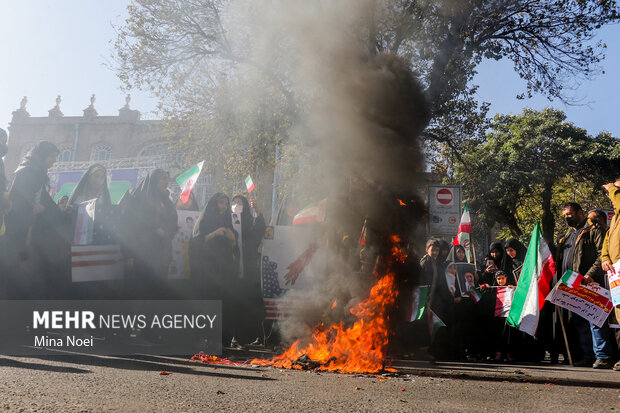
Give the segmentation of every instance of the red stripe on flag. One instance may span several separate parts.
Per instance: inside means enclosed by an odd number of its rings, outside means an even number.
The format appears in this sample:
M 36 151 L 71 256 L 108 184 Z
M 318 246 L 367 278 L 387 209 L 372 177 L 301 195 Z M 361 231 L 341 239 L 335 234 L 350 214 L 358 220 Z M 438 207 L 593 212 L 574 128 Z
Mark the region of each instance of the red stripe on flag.
M 116 250 L 102 250 L 98 251 L 72 251 L 71 254 L 72 257 L 84 256 L 105 255 L 113 255 L 118 253 L 120 251 Z
M 95 266 L 114 265 L 118 263 L 118 261 L 116 260 L 99 260 L 97 261 L 88 261 L 74 262 L 72 263 L 72 267 L 88 267 Z
M 539 311 L 543 308 L 546 298 L 550 291 L 550 284 L 553 277 L 556 271 L 556 266 L 552 256 L 550 255 L 548 259 L 544 262 L 540 277 L 538 281 L 539 305 Z

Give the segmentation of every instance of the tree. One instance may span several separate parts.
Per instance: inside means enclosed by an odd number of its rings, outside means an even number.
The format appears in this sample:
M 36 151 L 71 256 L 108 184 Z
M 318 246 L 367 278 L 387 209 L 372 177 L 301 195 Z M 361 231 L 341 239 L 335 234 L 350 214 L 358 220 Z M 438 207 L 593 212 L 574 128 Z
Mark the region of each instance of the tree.
M 608 134 L 603 134 L 595 138 L 588 135 L 586 131 L 566 121 L 566 115 L 561 111 L 548 108 L 540 112 L 527 109 L 520 115 L 496 115 L 483 143 L 479 145 L 469 145 L 460 163 L 456 165 L 456 180 L 463 183 L 465 194 L 473 209 L 477 209 L 485 219 L 487 226 L 496 222 L 507 227 L 511 236 L 520 237 L 527 233 L 537 219 L 541 218 L 544 237 L 553 243 L 556 219 L 561 204 L 568 201 L 586 202 L 586 206 L 599 202 L 604 202 L 604 195 L 600 189 L 601 184 L 612 179 L 620 166 L 620 158 L 614 155 L 620 143 Z
M 570 102 L 566 91 L 576 80 L 589 78 L 596 73 L 605 45 L 594 41 L 595 30 L 618 19 L 618 7 L 613 0 L 387 0 L 342 1 L 333 3 L 323 2 L 319 5 L 301 0 L 297 5 L 299 9 L 315 7 L 327 16 L 338 7 L 362 9 L 363 21 L 355 21 L 351 30 L 359 35 L 360 49 L 369 55 L 391 53 L 406 57 L 424 84 L 432 111 L 430 125 L 423 136 L 441 161 L 459 152 L 464 141 L 480 136 L 484 128 L 488 105 L 477 101 L 473 81 L 476 66 L 484 59 L 512 59 L 515 69 L 527 84 L 525 96 L 540 92 Z M 119 30 L 114 50 L 120 78 L 128 88 L 135 87 L 150 90 L 160 98 L 165 116 L 186 127 L 196 120 L 201 130 L 206 122 L 222 134 L 220 141 L 229 136 L 230 121 L 242 118 L 248 127 L 235 128 L 239 146 L 252 148 L 248 151 L 266 159 L 253 158 L 250 162 L 274 165 L 273 148 L 288 142 L 290 128 L 298 124 L 297 114 L 304 111 L 306 91 L 297 88 L 290 62 L 296 51 L 295 45 L 288 42 L 290 27 L 269 15 L 279 6 L 260 1 L 230 2 L 223 0 L 135 0 L 129 7 L 129 18 Z M 216 101 L 226 90 L 252 91 L 246 108 L 233 108 L 238 117 L 216 112 L 223 106 Z M 193 134 L 191 142 L 205 147 L 204 133 Z M 271 120 L 274 113 L 278 119 L 275 131 Z M 258 107 L 269 108 L 261 113 Z

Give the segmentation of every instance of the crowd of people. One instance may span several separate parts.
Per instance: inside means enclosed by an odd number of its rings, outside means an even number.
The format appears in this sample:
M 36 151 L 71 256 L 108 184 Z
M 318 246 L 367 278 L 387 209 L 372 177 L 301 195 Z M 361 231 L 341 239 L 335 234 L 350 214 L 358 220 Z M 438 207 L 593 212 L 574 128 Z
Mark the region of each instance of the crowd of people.
M 489 246 L 489 253 L 475 266 L 473 258 L 468 258 L 464 247 L 459 245 L 450 246 L 446 241 L 428 239 L 425 254 L 420 260 L 419 285 L 430 287 L 428 307 L 446 326 L 428 338 L 429 351 L 436 357 L 442 359 L 516 360 L 541 361 L 548 352 L 552 364 L 561 361 L 568 364 L 570 352 L 575 366 L 620 370 L 620 362 L 615 364 L 620 346 L 620 330 L 610 328 L 610 323 L 616 324 L 614 310 L 601 328 L 570 311 L 557 312 L 553 304 L 546 302 L 542 310 L 535 339 L 508 325 L 505 316 L 497 311 L 499 287 L 515 288 L 528 250 L 519 240 L 512 238 L 503 242 L 498 240 Z M 609 228 L 606 213 L 600 209 L 590 211 L 586 214 L 578 203 L 568 202 L 561 208 L 568 228 L 556 243 L 548 242 L 553 254 L 557 272 L 550 284 L 551 289 L 568 269 L 583 275 L 583 284 L 595 283 L 610 289 L 606 273 L 613 270 L 613 264 L 620 260 L 620 232 L 618 221 L 620 205 L 620 180 L 603 186 L 613 204 L 616 214 Z M 569 344 L 567 350 L 564 339 L 564 333 Z M 423 324 L 427 323 L 424 319 L 417 322 Z
M 60 150 L 53 144 L 42 140 L 29 152 L 16 170 L 10 188 L 0 163 L 0 298 L 23 299 L 111 299 L 205 299 L 222 301 L 224 315 L 223 344 L 236 346 L 257 342 L 263 335 L 264 309 L 260 265 L 260 246 L 267 225 L 255 201 L 239 194 L 231 198 L 222 192 L 214 194 L 202 209 L 192 192 L 186 201 L 172 201 L 168 190 L 170 177 L 167 171 L 156 169 L 134 188 L 126 192 L 117 206 L 112 203 L 108 186 L 108 172 L 103 165 L 94 164 L 84 174 L 71 194 L 54 201 L 49 192 L 48 170 L 55 162 Z M 486 257 L 477 260 L 461 245 L 452 246 L 444 240 L 428 239 L 422 258 L 411 248 L 407 272 L 410 283 L 403 282 L 401 294 L 401 326 L 397 327 L 396 340 L 405 346 L 425 345 L 436 359 L 520 360 L 541 361 L 549 352 L 551 362 L 569 361 L 564 334 L 575 365 L 611 369 L 618 358 L 619 333 L 609 328 L 609 322 L 599 327 L 574 314 L 557 311 L 547 302 L 541 311 L 536 340 L 506 324 L 506 312 L 498 311 L 498 296 L 517 286 L 528 249 L 517 238 L 493 242 Z M 554 253 L 557 272 L 553 284 L 569 269 L 583 275 L 583 284 L 595 283 L 606 286 L 606 274 L 620 259 L 620 230 L 618 220 L 620 205 L 620 180 L 605 186 L 616 213 L 609 229 L 604 211 L 594 210 L 586 214 L 578 203 L 567 203 L 561 208 L 569 230 L 556 243 L 548 242 Z M 93 204 L 96 211 L 93 244 L 121 246 L 125 271 L 123 281 L 110 290 L 110 284 L 87 288 L 71 281 L 71 251 L 78 209 L 86 204 Z M 179 227 L 177 211 L 199 211 L 186 252 L 189 265 L 187 288 L 178 296 L 167 282 L 172 255 L 172 241 Z M 376 261 L 370 250 L 356 243 L 353 236 L 345 236 L 340 247 L 346 262 L 353 272 L 372 272 Z M 411 286 L 427 288 L 427 308 L 441 323 L 436 329 L 429 317 L 411 319 L 411 294 L 405 293 Z M 0 158 L 7 152 L 6 133 L 0 129 Z
M 170 179 L 169 173 L 161 169 L 152 170 L 145 179 L 123 196 L 118 205 L 112 205 L 108 184 L 106 167 L 99 164 L 92 165 L 84 174 L 71 194 L 56 201 L 50 196 L 48 170 L 56 161 L 59 151 L 53 143 L 42 141 L 29 152 L 15 172 L 12 183 L 8 189 L 4 173 L 0 177 L 2 228 L 0 235 L 1 298 L 20 299 L 205 299 L 222 300 L 225 314 L 223 337 L 225 345 L 249 344 L 262 337 L 262 321 L 264 317 L 258 251 L 265 229 L 265 221 L 255 201 L 238 194 L 232 198 L 222 193 L 213 194 L 195 224 L 189 246 L 190 277 L 184 290 L 177 297 L 167 282 L 172 255 L 172 241 L 178 229 L 178 210 L 201 211 L 193 193 L 185 203 L 179 199 L 173 204 L 168 188 Z M 111 282 L 94 288 L 71 282 L 71 251 L 78 210 L 86 202 L 95 205 L 94 234 L 90 243 L 95 245 L 120 244 L 124 260 L 124 281 L 110 289 Z M 0 150 L 6 153 L 6 134 L 0 134 Z

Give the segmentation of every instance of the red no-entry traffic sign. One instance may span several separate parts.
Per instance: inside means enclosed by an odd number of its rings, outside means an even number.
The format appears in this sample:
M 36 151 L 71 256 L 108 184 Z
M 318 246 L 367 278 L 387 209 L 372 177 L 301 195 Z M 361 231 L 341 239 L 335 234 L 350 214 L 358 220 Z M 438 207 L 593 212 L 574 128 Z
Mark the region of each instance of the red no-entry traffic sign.
M 437 202 L 441 204 L 446 205 L 451 203 L 453 199 L 453 195 L 451 190 L 447 188 L 443 188 L 439 190 L 438 190 L 436 194 L 436 198 Z

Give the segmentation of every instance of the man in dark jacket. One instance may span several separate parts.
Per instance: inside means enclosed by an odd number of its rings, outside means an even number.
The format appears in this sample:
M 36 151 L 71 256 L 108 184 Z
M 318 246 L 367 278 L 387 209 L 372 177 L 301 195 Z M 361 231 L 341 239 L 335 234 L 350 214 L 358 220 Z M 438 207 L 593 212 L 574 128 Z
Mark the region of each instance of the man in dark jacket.
M 565 235 L 559 240 L 556 263 L 559 279 L 568 269 L 583 275 L 583 284 L 597 283 L 604 285 L 604 274 L 602 270 L 600 256 L 604 238 L 604 233 L 599 224 L 589 224 L 585 218 L 584 212 L 579 204 L 571 202 L 564 205 L 562 209 L 563 215 L 569 228 Z M 585 366 L 589 365 L 588 354 L 592 354 L 592 349 L 596 360 L 592 367 L 598 369 L 609 369 L 613 367 L 615 354 L 613 348 L 609 328 L 606 323 L 600 328 L 589 322 L 590 332 L 585 329 L 579 329 L 580 341 L 584 351 L 584 358 L 581 363 L 575 365 Z M 591 334 L 593 349 L 589 344 L 587 334 Z M 585 326 L 587 322 L 582 319 L 580 323 Z

